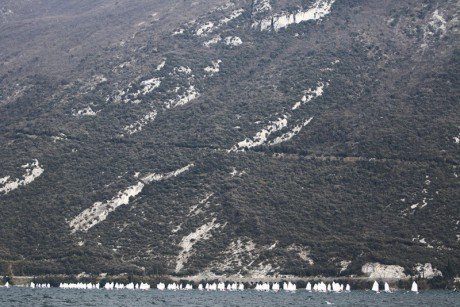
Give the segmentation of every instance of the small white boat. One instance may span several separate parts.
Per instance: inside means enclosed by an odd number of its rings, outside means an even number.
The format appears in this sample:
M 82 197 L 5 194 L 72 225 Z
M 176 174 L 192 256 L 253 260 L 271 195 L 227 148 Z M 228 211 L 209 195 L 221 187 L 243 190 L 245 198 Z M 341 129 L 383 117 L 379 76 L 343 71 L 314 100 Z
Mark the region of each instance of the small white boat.
M 151 288 L 150 284 L 146 283 L 144 283 L 142 282 L 139 287 L 140 290 L 149 290 Z
M 335 292 L 339 292 L 343 291 L 343 286 L 339 283 L 333 282 L 332 285 L 332 291 Z
M 374 281 L 373 288 L 372 286 L 372 291 L 379 293 L 379 285 L 377 281 Z
M 112 282 L 110 283 L 106 283 L 104 287 L 106 290 L 113 290 L 115 286 L 116 285 Z
M 327 292 L 327 286 L 322 280 L 317 286 L 317 291 L 320 292 Z
M 125 287 L 125 289 L 132 290 L 136 289 L 135 288 L 135 284 L 131 282 L 132 283 L 127 284 Z
M 259 284 L 256 284 L 255 289 L 257 291 L 269 291 L 270 289 L 270 284 L 268 283 L 263 283 Z
M 412 292 L 414 292 L 418 293 L 418 286 L 416 282 L 414 281 L 413 281 L 411 289 Z
M 296 291 L 297 287 L 296 289 L 296 284 L 291 282 L 287 282 L 289 283 L 284 283 L 283 286 L 283 290 L 288 291 Z
M 308 282 L 306 286 L 306 290 L 310 292 L 312 291 L 312 286 L 310 282 Z
M 157 284 L 157 289 L 160 290 L 165 290 L 165 284 L 161 282 Z
M 170 290 L 175 291 L 179 289 L 179 285 L 178 285 L 174 282 L 175 283 L 169 284 L 165 287 L 167 288 L 165 289 Z
M 349 284 L 347 284 L 345 288 L 346 293 L 347 292 L 350 292 L 351 290 L 351 288 Z
M 9 288 L 10 286 L 9 282 L 6 282 L 4 286 L 5 288 Z
M 386 282 L 385 281 L 384 288 L 384 292 L 390 293 L 391 291 L 388 283 Z

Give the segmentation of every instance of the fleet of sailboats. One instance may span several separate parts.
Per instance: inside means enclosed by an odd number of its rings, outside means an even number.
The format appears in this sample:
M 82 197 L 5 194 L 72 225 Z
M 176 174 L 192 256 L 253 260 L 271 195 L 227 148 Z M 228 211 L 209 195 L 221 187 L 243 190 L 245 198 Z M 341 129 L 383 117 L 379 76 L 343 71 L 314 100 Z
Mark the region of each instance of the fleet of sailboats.
M 183 290 L 194 290 L 193 284 L 188 283 L 177 283 L 175 282 L 166 284 L 162 282 L 157 283 L 155 287 L 143 282 L 138 283 L 132 282 L 126 284 L 114 282 L 108 282 L 101 286 L 99 283 L 87 283 L 80 282 L 76 283 L 60 283 L 58 288 L 65 289 L 81 289 L 86 290 L 93 289 L 120 290 L 124 289 L 129 290 L 149 290 L 153 288 L 160 290 L 168 290 L 172 291 Z M 305 290 L 309 292 L 333 292 L 337 293 L 342 292 L 350 292 L 351 288 L 349 284 L 344 284 L 333 282 L 328 284 L 322 281 L 314 284 L 307 282 Z M 222 282 L 212 282 L 214 283 L 198 284 L 196 289 L 203 291 L 241 291 L 245 290 L 245 284 L 240 282 L 232 282 L 228 283 Z M 282 290 L 290 292 L 297 291 L 297 285 L 292 282 L 284 282 L 280 285 L 277 281 L 272 283 L 266 282 L 256 283 L 253 289 L 257 291 L 278 291 Z M 31 282 L 29 285 L 30 288 L 51 288 L 50 283 L 39 283 Z M 378 281 L 374 281 L 371 290 L 380 294 L 380 286 Z M 414 280 L 411 286 L 411 292 L 418 293 L 418 285 Z M 388 282 L 385 282 L 383 291 L 387 293 L 392 293 Z M 3 287 L 8 288 L 12 286 L 7 281 Z

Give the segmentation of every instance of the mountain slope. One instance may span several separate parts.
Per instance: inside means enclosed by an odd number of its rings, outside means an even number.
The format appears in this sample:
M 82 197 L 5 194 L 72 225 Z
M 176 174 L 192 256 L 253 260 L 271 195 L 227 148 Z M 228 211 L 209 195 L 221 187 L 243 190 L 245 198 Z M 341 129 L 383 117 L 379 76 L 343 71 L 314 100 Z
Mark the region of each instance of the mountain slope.
M 1 54 L 0 171 L 0 259 L 4 273 L 26 274 L 100 272 L 120 273 L 228 275 L 263 276 L 276 274 L 309 275 L 362 275 L 364 263 L 373 262 L 402 266 L 407 274 L 417 274 L 417 264 L 430 263 L 442 272 L 450 259 L 458 266 L 459 238 L 459 161 L 458 46 L 455 41 L 459 18 L 453 13 L 456 1 L 351 1 L 343 0 L 295 1 L 141 1 L 132 6 L 128 1 L 70 2 L 5 2 L 0 27 Z

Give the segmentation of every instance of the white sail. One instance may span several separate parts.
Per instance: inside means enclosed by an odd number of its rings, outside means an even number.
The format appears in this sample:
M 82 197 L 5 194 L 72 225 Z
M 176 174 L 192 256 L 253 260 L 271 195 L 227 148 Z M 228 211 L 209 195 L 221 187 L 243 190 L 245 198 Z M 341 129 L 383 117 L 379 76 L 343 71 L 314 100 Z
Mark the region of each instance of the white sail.
M 384 287 L 384 291 L 387 292 L 391 292 L 390 289 L 389 284 L 386 282 L 385 281 Z
M 306 290 L 311 292 L 312 290 L 312 286 L 310 282 L 308 282 L 306 286 Z
M 333 282 L 332 285 L 332 291 L 337 292 L 341 292 L 342 290 L 342 288 L 340 284 L 335 282 Z
M 126 289 L 133 290 L 135 289 L 135 284 L 131 282 L 132 283 L 130 283 L 126 285 Z
M 289 283 L 284 283 L 283 286 L 283 290 L 288 291 L 296 291 L 297 287 L 296 289 L 296 285 L 295 283 L 287 282 Z
M 149 284 L 147 283 L 145 283 L 141 282 L 138 288 L 138 289 L 143 290 L 149 290 L 151 288 Z
M 327 286 L 324 282 L 320 282 L 317 287 L 318 291 L 321 292 L 327 292 Z
M 171 283 L 173 284 L 168 284 L 166 288 L 168 290 L 172 290 L 174 291 L 179 289 L 179 286 L 175 283 Z
M 165 288 L 165 284 L 161 282 L 157 284 L 157 289 L 160 290 L 164 290 Z
M 377 292 L 379 292 L 379 285 L 377 281 L 374 281 L 373 288 L 372 286 L 372 291 Z
M 414 292 L 418 292 L 418 286 L 416 282 L 414 281 L 412 284 L 411 291 Z
M 351 290 L 351 288 L 349 284 L 347 284 L 345 289 L 346 289 L 347 292 L 350 292 Z

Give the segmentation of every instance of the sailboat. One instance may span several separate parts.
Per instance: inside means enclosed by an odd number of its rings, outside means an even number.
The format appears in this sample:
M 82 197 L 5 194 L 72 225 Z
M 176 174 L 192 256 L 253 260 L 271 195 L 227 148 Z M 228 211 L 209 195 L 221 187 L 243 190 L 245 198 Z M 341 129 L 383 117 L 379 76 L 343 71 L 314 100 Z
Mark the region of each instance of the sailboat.
M 345 290 L 345 291 L 350 292 L 351 290 L 351 288 L 349 284 L 347 284 Z
M 4 286 L 5 288 L 9 288 L 10 286 L 9 282 L 6 282 Z
M 386 282 L 385 281 L 384 288 L 384 292 L 390 293 L 391 291 L 388 283 Z
M 151 288 L 149 284 L 147 283 L 145 283 L 141 282 L 138 288 L 138 289 L 143 290 L 149 290 Z
M 310 282 L 308 282 L 306 286 L 306 290 L 310 292 L 312 291 L 312 287 Z
M 373 288 L 372 286 L 372 291 L 377 292 L 375 293 L 379 293 L 379 285 L 377 281 L 374 281 Z
M 335 292 L 341 292 L 343 290 L 340 284 L 335 282 L 333 282 L 332 285 L 332 291 Z
M 418 286 L 416 282 L 414 281 L 413 281 L 411 289 L 412 292 L 414 292 L 418 293 Z
M 327 288 L 326 284 L 322 281 L 318 284 L 318 292 L 327 292 Z
M 283 284 L 283 289 L 286 291 L 296 291 L 296 284 L 294 283 L 289 282 L 286 284 L 285 282 L 285 288 L 284 286 Z
M 160 290 L 164 290 L 165 288 L 165 284 L 161 282 L 157 284 L 157 289 Z

